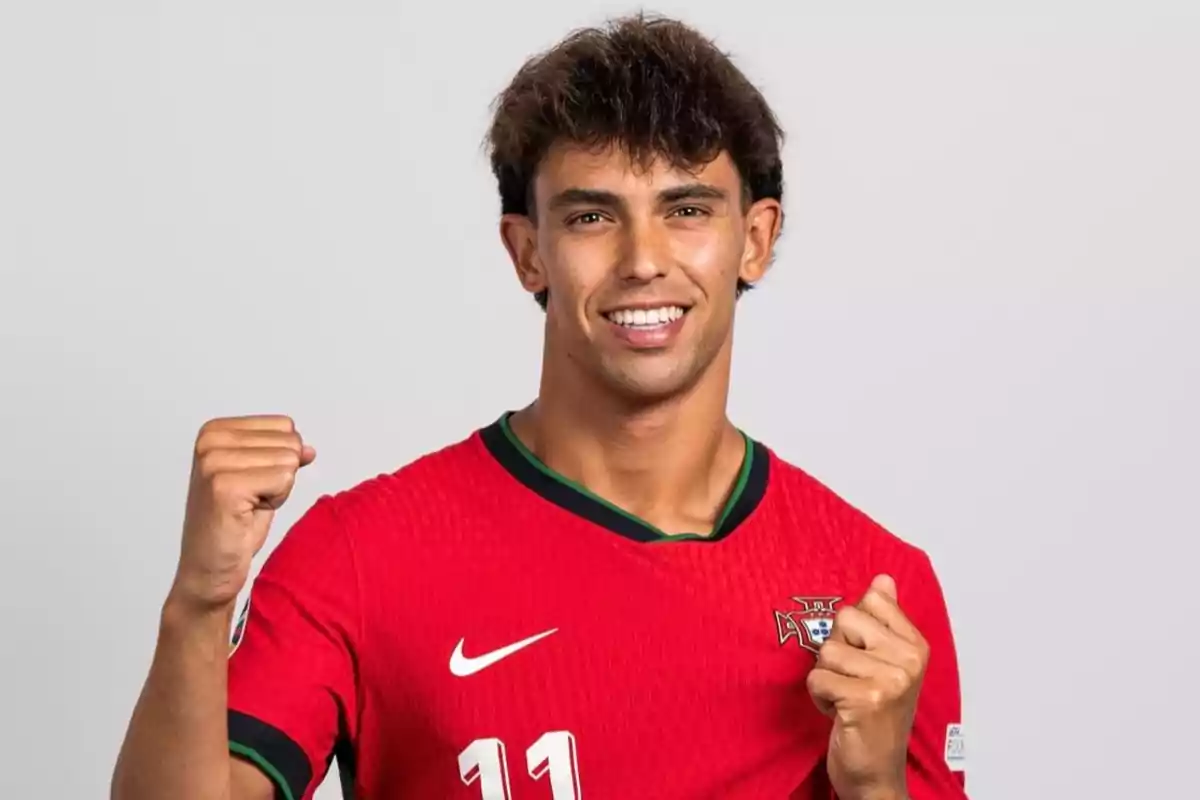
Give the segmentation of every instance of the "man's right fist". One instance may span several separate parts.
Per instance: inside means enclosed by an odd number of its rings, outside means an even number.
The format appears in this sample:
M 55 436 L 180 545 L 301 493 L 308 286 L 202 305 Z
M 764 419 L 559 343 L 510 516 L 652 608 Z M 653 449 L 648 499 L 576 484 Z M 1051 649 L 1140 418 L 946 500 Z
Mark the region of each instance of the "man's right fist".
M 249 416 L 211 420 L 202 427 L 196 440 L 184 525 L 181 553 L 172 596 L 194 608 L 206 611 L 231 608 L 246 582 L 253 557 L 263 545 L 276 510 L 286 501 L 293 487 L 297 471 L 314 460 L 316 451 L 304 444 L 291 419 L 284 416 Z

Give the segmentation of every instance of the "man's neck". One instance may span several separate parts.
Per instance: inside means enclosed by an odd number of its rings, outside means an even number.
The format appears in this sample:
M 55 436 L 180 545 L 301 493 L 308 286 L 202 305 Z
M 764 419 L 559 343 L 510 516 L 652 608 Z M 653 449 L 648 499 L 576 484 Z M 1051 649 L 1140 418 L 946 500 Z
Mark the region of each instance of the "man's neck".
M 726 502 L 746 454 L 744 438 L 726 417 L 726 385 L 699 385 L 683 395 L 651 405 L 635 407 L 598 391 L 579 398 L 568 386 L 581 386 L 576 382 L 554 384 L 544 381 L 537 402 L 514 415 L 510 422 L 514 433 L 549 468 L 667 533 L 710 533 Z

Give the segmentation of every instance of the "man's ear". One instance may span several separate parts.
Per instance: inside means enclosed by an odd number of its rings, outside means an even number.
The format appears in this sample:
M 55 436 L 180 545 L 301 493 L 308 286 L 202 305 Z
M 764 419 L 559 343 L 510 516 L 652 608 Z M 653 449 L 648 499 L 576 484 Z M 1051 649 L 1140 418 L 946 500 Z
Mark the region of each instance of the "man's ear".
M 742 261 L 739 267 L 739 278 L 749 284 L 754 284 L 761 280 L 769 269 L 773 260 L 773 250 L 781 228 L 783 216 L 782 206 L 777 200 L 765 198 L 752 204 L 746 215 L 746 243 Z
M 537 252 L 537 229 L 533 221 L 527 216 L 518 214 L 504 214 L 500 221 L 500 234 L 505 247 L 509 254 L 521 285 L 532 294 L 543 291 L 548 288 L 544 269 Z

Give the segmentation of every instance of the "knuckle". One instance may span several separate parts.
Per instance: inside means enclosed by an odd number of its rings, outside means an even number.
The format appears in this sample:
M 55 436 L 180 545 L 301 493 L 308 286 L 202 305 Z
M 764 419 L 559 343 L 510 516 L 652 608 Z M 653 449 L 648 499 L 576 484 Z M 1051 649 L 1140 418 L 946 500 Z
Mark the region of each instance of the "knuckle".
M 295 482 L 297 470 L 287 467 L 279 467 L 274 470 L 270 477 L 271 486 L 267 491 L 274 496 L 278 502 L 282 502 L 287 496 L 293 488 Z
M 833 640 L 827 640 L 821 646 L 818 651 L 818 663 L 824 666 L 830 666 L 835 667 L 845 664 L 849 656 L 849 652 L 853 648 L 841 642 Z
M 197 454 L 201 454 L 213 449 L 214 431 L 211 429 L 201 429 L 196 438 L 195 445 L 195 450 Z
M 835 659 L 841 655 L 844 645 L 839 640 L 831 639 L 826 639 L 820 646 L 818 650 L 818 659 Z
M 917 640 L 907 645 L 901 653 L 903 664 L 909 672 L 919 672 L 923 670 L 928 661 L 929 655 L 929 648 L 927 644 L 924 640 Z
M 898 697 L 904 694 L 908 689 L 911 683 L 911 678 L 909 673 L 904 668 L 898 667 L 888 671 L 886 677 L 886 694 L 891 697 Z
M 198 438 L 207 437 L 226 429 L 229 421 L 225 418 L 218 417 L 206 420 L 200 427 L 197 434 Z
M 209 485 L 214 496 L 220 498 L 227 498 L 238 493 L 240 481 L 235 473 L 224 472 L 220 472 L 213 475 L 209 480 Z
M 197 462 L 197 469 L 198 473 L 203 479 L 212 480 L 219 470 L 219 460 L 213 456 L 211 452 L 200 457 Z
M 197 439 L 197 453 L 203 453 L 229 446 L 234 440 L 234 434 L 226 428 L 212 428 L 201 433 Z

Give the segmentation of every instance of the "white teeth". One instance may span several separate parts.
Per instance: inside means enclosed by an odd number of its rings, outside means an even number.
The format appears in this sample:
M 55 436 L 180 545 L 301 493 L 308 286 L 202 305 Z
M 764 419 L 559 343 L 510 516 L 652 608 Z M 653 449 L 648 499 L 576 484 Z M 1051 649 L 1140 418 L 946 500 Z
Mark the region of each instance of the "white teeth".
M 665 306 L 660 308 L 648 309 L 622 309 L 610 312 L 606 315 L 609 320 L 617 324 L 628 327 L 654 327 L 671 323 L 683 316 L 686 310 L 678 306 Z

